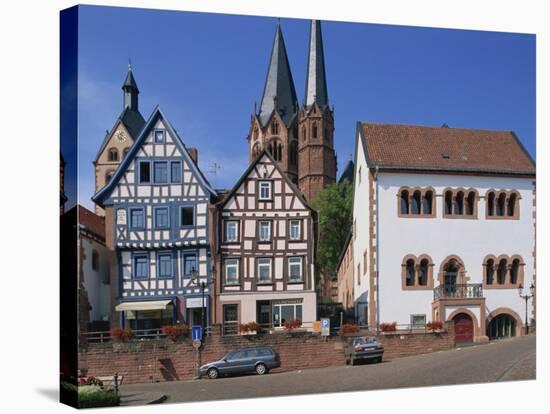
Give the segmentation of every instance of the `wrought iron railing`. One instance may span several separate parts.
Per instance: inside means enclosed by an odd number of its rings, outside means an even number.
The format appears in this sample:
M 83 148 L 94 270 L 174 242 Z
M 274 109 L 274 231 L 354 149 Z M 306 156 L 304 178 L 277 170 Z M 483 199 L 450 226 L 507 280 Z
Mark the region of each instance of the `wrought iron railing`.
M 451 285 L 440 285 L 434 289 L 434 301 L 441 299 L 464 299 L 479 298 L 483 297 L 483 291 L 482 284 L 455 284 Z
M 132 330 L 132 335 L 131 339 L 137 340 L 158 339 L 166 337 L 166 336 L 159 327 L 154 329 L 148 329 Z M 93 342 L 98 343 L 109 342 L 113 339 L 110 331 L 99 331 L 95 332 L 87 332 L 83 333 L 83 335 L 89 343 Z M 210 336 L 212 331 L 211 327 L 207 326 L 204 331 L 203 336 Z M 190 337 L 191 333 L 189 332 L 188 336 Z

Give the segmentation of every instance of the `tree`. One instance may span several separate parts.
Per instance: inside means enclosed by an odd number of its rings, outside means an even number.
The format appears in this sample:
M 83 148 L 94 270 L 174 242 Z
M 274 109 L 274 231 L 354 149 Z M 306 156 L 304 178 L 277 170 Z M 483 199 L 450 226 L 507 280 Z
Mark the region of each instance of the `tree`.
M 318 211 L 319 231 L 319 238 L 316 263 L 319 271 L 327 278 L 334 280 L 337 276 L 337 271 L 338 261 L 351 227 L 352 215 L 353 188 L 351 183 L 347 179 L 341 182 L 332 184 L 324 188 L 315 198 L 312 202 L 313 207 Z

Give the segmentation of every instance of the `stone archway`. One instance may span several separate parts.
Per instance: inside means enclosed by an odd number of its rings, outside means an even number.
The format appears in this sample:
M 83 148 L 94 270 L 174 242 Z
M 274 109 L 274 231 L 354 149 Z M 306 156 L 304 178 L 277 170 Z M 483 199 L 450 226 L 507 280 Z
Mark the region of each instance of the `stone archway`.
M 520 316 L 516 312 L 509 308 L 504 307 L 500 307 L 491 312 L 487 317 L 486 321 L 487 331 L 487 336 L 492 339 L 515 336 L 520 336 L 524 335 L 524 323 Z M 498 328 L 495 324 L 499 324 Z M 504 317 L 509 317 L 509 321 L 508 319 Z
M 445 277 L 446 269 L 449 264 L 454 261 L 457 267 L 457 271 L 456 284 L 465 284 L 469 281 L 469 277 L 466 277 L 465 266 L 463 260 L 459 256 L 455 255 L 449 255 L 442 261 L 439 270 L 438 275 L 439 285 L 445 285 Z
M 452 320 L 456 323 L 455 319 L 459 319 L 463 322 L 465 320 L 464 316 L 469 317 L 472 323 L 472 333 L 471 338 L 462 341 L 466 342 L 471 341 L 477 341 L 480 336 L 480 326 L 477 318 L 474 313 L 467 309 L 462 307 L 453 311 L 446 320 Z M 457 330 L 455 325 L 455 341 L 457 337 Z

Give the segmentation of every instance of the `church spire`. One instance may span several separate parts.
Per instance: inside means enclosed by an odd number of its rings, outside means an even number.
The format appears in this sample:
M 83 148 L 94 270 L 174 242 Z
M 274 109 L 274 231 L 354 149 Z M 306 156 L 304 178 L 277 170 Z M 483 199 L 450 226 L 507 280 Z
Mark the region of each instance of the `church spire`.
M 123 92 L 123 104 L 124 108 L 128 107 L 130 110 L 138 111 L 138 98 L 139 90 L 133 74 L 131 62 L 129 62 L 127 75 L 124 82 L 122 88 Z
M 280 114 L 287 127 L 289 127 L 297 112 L 298 103 L 285 45 L 279 21 L 277 21 L 276 31 L 267 74 L 266 81 L 260 108 L 259 118 L 262 125 L 266 124 L 275 109 Z
M 304 101 L 305 107 L 310 107 L 316 102 L 322 108 L 328 104 L 328 94 L 326 80 L 324 57 L 323 45 L 320 20 L 312 20 L 310 25 L 309 48 L 307 69 L 306 78 L 306 87 Z

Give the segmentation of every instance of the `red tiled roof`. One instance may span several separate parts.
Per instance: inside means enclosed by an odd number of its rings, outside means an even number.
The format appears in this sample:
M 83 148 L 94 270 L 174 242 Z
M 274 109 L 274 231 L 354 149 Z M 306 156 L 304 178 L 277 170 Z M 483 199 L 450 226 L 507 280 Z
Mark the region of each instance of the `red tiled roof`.
M 360 131 L 367 150 L 367 159 L 369 167 L 378 166 L 382 168 L 471 172 L 522 175 L 534 175 L 536 171 L 535 164 L 512 131 L 501 131 L 479 130 L 443 127 L 433 127 L 368 123 L 359 123 Z
M 78 204 L 78 221 L 80 226 L 100 237 L 104 239 L 105 237 L 105 221 L 104 217 L 99 216 L 82 206 Z

